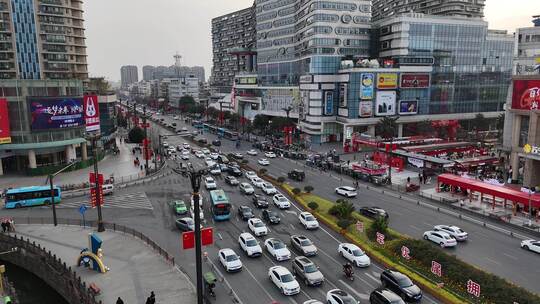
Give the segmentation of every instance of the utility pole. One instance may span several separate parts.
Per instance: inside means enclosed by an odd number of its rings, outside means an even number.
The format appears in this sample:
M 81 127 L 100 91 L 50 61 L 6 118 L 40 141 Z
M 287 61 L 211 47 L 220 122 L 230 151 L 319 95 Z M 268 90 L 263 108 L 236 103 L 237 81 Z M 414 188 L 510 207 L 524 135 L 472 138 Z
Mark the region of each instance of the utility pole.
M 194 230 L 195 238 L 196 260 L 197 300 L 197 304 L 203 304 L 203 291 L 202 268 L 202 246 L 201 241 L 200 214 L 200 207 L 199 205 L 200 197 L 199 193 L 202 176 L 205 174 L 205 170 L 196 171 L 191 166 L 189 175 L 192 187 L 193 193 L 194 212 L 195 232 Z
M 148 141 L 148 136 L 147 131 L 148 127 L 146 123 L 147 123 L 146 112 L 146 106 L 143 106 L 143 120 L 144 136 L 145 140 L 144 143 L 144 147 L 145 151 L 144 155 L 146 163 L 145 164 L 146 168 L 145 169 L 146 176 L 148 176 L 149 172 L 149 160 Z
M 53 219 L 54 227 L 58 225 L 56 212 L 55 201 L 55 197 L 58 193 L 54 190 L 54 184 L 53 179 L 58 175 L 78 163 L 79 162 L 73 162 L 69 164 L 69 165 L 54 173 L 49 175 L 47 179 L 48 179 L 50 187 L 50 196 L 52 207 L 53 215 Z
M 242 124 L 242 134 L 246 133 L 245 132 L 245 108 L 246 104 L 244 101 L 242 104 L 242 118 L 241 116 L 240 120 Z
M 94 164 L 93 163 L 94 168 L 95 184 L 96 202 L 98 214 L 98 232 L 104 232 L 105 230 L 102 217 L 101 202 L 102 197 L 100 195 L 100 189 L 102 185 L 100 185 L 99 181 L 98 162 L 97 157 L 98 159 L 97 152 L 97 140 L 99 136 L 97 134 L 92 137 L 93 152 Z

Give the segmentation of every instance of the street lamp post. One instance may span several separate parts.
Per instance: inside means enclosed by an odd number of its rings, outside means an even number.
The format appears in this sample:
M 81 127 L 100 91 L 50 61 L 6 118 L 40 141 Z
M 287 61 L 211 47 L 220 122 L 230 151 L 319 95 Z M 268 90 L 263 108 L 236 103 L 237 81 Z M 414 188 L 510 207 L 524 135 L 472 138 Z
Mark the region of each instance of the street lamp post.
M 98 232 L 104 232 L 105 230 L 102 215 L 101 202 L 100 189 L 98 165 L 97 146 L 97 140 L 99 136 L 98 134 L 91 136 L 93 151 L 94 165 L 93 163 L 94 170 L 95 182 L 94 184 L 96 196 L 96 203 L 98 214 Z
M 145 162 L 146 168 L 145 167 L 146 176 L 148 176 L 149 172 L 149 157 L 148 152 L 149 154 L 148 147 L 148 136 L 147 131 L 148 127 L 146 124 L 147 120 L 146 115 L 146 106 L 144 106 L 143 109 L 143 120 L 144 136 L 145 140 L 144 145 L 145 152 L 144 155 L 146 163 Z
M 54 173 L 49 175 L 47 179 L 48 179 L 50 186 L 50 195 L 52 207 L 53 215 L 53 220 L 54 226 L 58 226 L 55 204 L 55 197 L 54 184 L 53 180 L 56 176 L 75 165 L 78 162 L 73 162 L 68 165 L 60 170 Z

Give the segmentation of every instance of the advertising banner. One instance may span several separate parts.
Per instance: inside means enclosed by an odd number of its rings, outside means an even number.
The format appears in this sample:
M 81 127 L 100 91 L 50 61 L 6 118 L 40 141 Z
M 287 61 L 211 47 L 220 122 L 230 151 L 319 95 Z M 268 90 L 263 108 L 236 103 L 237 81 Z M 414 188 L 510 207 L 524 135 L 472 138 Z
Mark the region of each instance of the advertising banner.
M 325 93 L 325 109 L 324 114 L 327 115 L 332 115 L 333 113 L 333 106 L 334 96 L 333 92 L 329 91 L 328 91 L 326 92 Z
M 10 123 L 7 104 L 7 100 L 4 98 L 0 98 L 0 144 L 7 144 L 11 143 L 10 131 L 10 127 L 9 123 Z
M 536 110 L 540 109 L 540 80 L 513 80 L 513 86 L 512 109 L 521 110 Z
M 28 97 L 30 113 L 31 113 L 31 130 L 38 130 L 61 129 L 83 126 L 84 124 L 84 118 L 83 99 L 78 97 Z
M 360 95 L 360 99 L 365 100 L 370 100 L 374 98 L 374 74 L 372 73 L 365 73 L 361 74 L 361 84 Z
M 397 88 L 398 82 L 398 77 L 397 73 L 378 73 L 377 76 L 377 88 L 380 89 L 393 89 Z
M 399 103 L 399 114 L 402 115 L 413 115 L 418 113 L 418 101 L 416 100 L 400 100 Z
M 430 84 L 430 74 L 401 74 L 401 76 L 400 87 L 405 89 L 410 88 L 429 88 Z
M 396 91 L 378 91 L 376 99 L 375 116 L 390 116 L 396 114 L 396 110 L 395 106 L 396 102 Z
M 98 97 L 95 95 L 85 95 L 84 98 L 84 116 L 86 127 L 86 132 L 94 132 L 100 130 L 100 121 L 99 110 Z
M 372 117 L 373 115 L 372 106 L 372 102 L 370 101 L 360 101 L 359 106 L 359 117 Z

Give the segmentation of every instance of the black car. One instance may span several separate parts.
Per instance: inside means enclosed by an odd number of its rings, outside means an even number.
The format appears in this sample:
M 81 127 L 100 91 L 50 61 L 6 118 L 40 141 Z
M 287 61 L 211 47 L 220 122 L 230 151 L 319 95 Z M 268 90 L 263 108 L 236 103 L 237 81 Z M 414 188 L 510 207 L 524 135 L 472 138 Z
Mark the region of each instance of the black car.
M 238 207 L 238 213 L 242 220 L 246 221 L 249 219 L 254 217 L 254 215 L 251 208 L 247 206 L 242 206 Z
M 387 289 L 380 288 L 373 291 L 370 296 L 370 303 L 373 304 L 405 304 L 405 302 L 397 295 L 393 292 Z
M 241 170 L 237 167 L 233 166 L 229 166 L 229 170 L 228 173 L 233 176 L 237 177 L 241 177 L 243 175 Z
M 221 146 L 221 141 L 217 139 L 215 140 L 213 140 L 212 143 L 213 146 Z
M 236 186 L 239 185 L 239 181 L 233 176 L 228 176 L 226 177 L 225 178 L 225 182 L 230 185 L 232 186 Z
M 265 209 L 262 213 L 262 219 L 272 224 L 278 224 L 280 223 L 280 219 L 279 214 L 275 211 L 271 211 L 267 209 Z
M 262 209 L 264 208 L 268 208 L 269 204 L 265 196 L 258 194 L 254 194 L 252 198 L 252 201 L 254 205 L 258 208 Z
M 422 292 L 420 288 L 416 285 L 405 275 L 397 271 L 387 269 L 381 273 L 380 279 L 383 286 L 401 296 L 402 299 L 408 302 L 416 302 L 421 300 L 422 296 Z
M 367 217 L 375 219 L 380 218 L 388 219 L 389 215 L 388 214 L 384 209 L 377 207 L 361 207 L 359 211 L 363 215 Z
M 199 143 L 206 144 L 208 143 L 208 140 L 205 138 L 200 138 L 197 140 Z
M 297 169 L 294 170 L 289 172 L 288 175 L 289 178 L 300 182 L 304 180 L 305 178 L 305 172 Z

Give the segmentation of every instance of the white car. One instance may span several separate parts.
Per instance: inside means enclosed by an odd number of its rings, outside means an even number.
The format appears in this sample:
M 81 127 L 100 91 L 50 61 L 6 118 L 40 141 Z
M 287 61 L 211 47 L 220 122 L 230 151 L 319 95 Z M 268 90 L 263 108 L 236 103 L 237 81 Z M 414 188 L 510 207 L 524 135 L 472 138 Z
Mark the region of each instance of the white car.
M 245 183 L 240 183 L 239 188 L 241 192 L 247 195 L 254 194 L 254 188 L 248 183 L 243 182 Z
M 264 159 L 260 159 L 259 158 L 258 163 L 263 166 L 267 166 L 271 164 L 270 163 L 267 159 L 263 158 Z
M 368 267 L 370 264 L 370 258 L 366 255 L 364 251 L 354 244 L 348 243 L 341 243 L 338 247 L 338 253 L 353 264 L 359 267 Z
M 457 241 L 449 234 L 445 232 L 441 231 L 426 231 L 423 236 L 425 240 L 428 240 L 433 242 L 439 245 L 444 248 L 445 247 L 453 247 L 457 245 Z
M 258 177 L 256 173 L 253 171 L 246 171 L 245 173 L 245 177 L 249 180 L 250 180 L 255 177 Z
M 217 185 L 215 181 L 212 177 L 206 177 L 205 180 L 205 186 L 207 190 L 210 190 L 217 189 Z
M 219 156 L 219 154 L 214 152 L 215 153 L 210 153 L 210 158 L 213 160 L 217 160 Z
M 189 160 L 190 156 L 189 155 L 189 151 L 187 154 L 183 153 L 182 153 L 180 157 L 181 157 L 182 160 Z
M 303 304 L 324 304 L 324 303 L 318 300 L 313 299 L 303 302 Z
M 210 174 L 214 175 L 218 175 L 222 173 L 222 172 L 219 166 L 215 165 L 210 169 Z
M 540 241 L 532 240 L 532 239 L 530 240 L 525 240 L 521 242 L 521 248 L 532 251 L 538 253 L 540 253 Z
M 183 147 L 184 149 L 189 150 L 190 149 L 190 145 L 187 143 L 183 143 Z
M 276 189 L 272 184 L 265 182 L 264 182 L 261 188 L 264 193 L 268 195 L 272 195 L 277 194 L 277 190 Z
M 347 186 L 343 186 L 335 189 L 336 194 L 344 196 L 349 198 L 358 196 L 357 195 L 357 192 L 355 188 Z
M 327 300 L 327 304 L 359 304 L 360 302 L 356 300 L 356 299 L 346 292 L 342 290 L 338 289 L 333 289 L 329 291 L 328 290 L 326 298 Z M 391 302 L 394 303 L 398 303 L 396 302 Z M 375 302 L 370 302 L 373 303 Z
M 248 155 L 255 156 L 258 154 L 256 150 L 252 149 L 246 152 Z
M 206 154 L 210 154 L 211 153 L 209 149 L 208 148 L 204 148 L 200 151 L 202 151 L 202 153 Z
M 276 154 L 273 152 L 266 152 L 264 155 L 268 158 L 276 158 Z
M 242 263 L 239 257 L 232 249 L 226 248 L 224 249 L 219 250 L 218 255 L 220 261 L 223 266 L 227 272 L 240 271 L 242 268 Z
M 292 275 L 288 269 L 282 266 L 274 266 L 270 267 L 268 271 L 269 279 L 273 282 L 283 295 L 294 295 L 300 293 L 300 286 L 293 275 Z
M 291 257 L 291 253 L 285 244 L 280 240 L 276 238 L 267 238 L 264 243 L 266 250 L 278 261 L 282 261 L 289 260 Z
M 278 193 L 273 196 L 273 201 L 276 206 L 280 209 L 285 209 L 290 208 L 291 204 L 289 200 L 283 195 Z
M 261 236 L 266 235 L 268 234 L 268 230 L 265 224 L 260 219 L 256 218 L 250 218 L 248 221 L 248 227 L 255 235 L 256 236 Z
M 466 241 L 468 237 L 468 233 L 456 226 L 440 225 L 436 225 L 433 230 L 436 231 L 440 231 L 448 233 L 450 236 L 454 238 L 458 241 Z
M 241 233 L 238 239 L 239 244 L 242 249 L 246 254 L 249 257 L 254 257 L 261 256 L 262 254 L 262 249 L 259 244 L 259 243 L 250 233 L 244 232 L 245 233 Z
M 298 219 L 299 217 L 300 222 L 305 228 L 306 229 L 317 229 L 319 226 L 319 224 L 317 220 L 311 213 L 307 212 L 302 212 L 303 213 L 300 213 Z
M 205 157 L 204 153 L 200 151 L 196 151 L 195 154 L 196 157 L 199 158 L 203 158 Z
M 205 160 L 205 164 L 207 168 L 210 168 L 216 165 L 216 162 L 212 161 L 214 160 L 209 159 L 207 160 Z
M 262 180 L 262 179 L 258 177 L 255 177 L 251 179 L 251 183 L 256 187 L 258 188 L 262 188 L 263 184 L 264 184 L 264 180 Z

